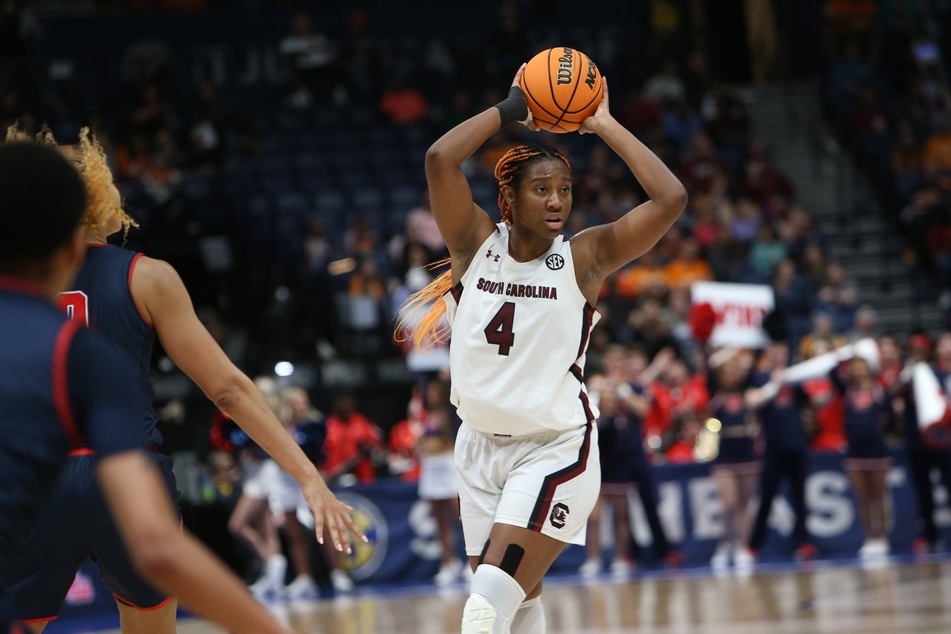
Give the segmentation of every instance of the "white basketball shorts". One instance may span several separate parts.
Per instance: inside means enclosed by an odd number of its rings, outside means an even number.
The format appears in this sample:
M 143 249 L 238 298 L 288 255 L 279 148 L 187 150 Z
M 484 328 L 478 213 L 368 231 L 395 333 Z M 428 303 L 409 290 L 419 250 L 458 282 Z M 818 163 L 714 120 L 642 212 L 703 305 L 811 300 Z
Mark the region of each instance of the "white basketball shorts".
M 452 452 L 420 456 L 420 474 L 418 484 L 418 496 L 424 500 L 450 500 L 456 498 L 458 494 L 458 488 L 454 462 L 454 457 Z
M 457 437 L 455 448 L 456 469 L 459 482 L 460 509 L 467 555 L 479 556 L 495 522 L 531 529 L 566 543 L 584 545 L 587 520 L 598 498 L 600 487 L 600 466 L 596 425 L 589 424 L 566 431 L 547 431 L 532 435 L 513 438 L 482 434 L 462 424 Z
M 243 491 L 244 495 L 256 499 L 266 499 L 273 514 L 277 515 L 296 510 L 300 506 L 305 503 L 299 484 L 272 459 L 268 458 L 254 465 L 246 474 Z

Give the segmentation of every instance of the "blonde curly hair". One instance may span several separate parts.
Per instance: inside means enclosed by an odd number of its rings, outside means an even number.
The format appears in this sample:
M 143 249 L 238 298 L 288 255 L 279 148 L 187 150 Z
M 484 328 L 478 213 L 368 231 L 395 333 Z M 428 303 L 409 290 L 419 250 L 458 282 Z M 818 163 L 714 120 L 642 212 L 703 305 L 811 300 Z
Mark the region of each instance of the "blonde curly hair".
M 122 224 L 124 237 L 132 227 L 139 226 L 125 211 L 120 204 L 116 204 L 111 191 L 113 176 L 108 164 L 104 151 L 90 128 L 84 126 L 80 131 L 78 143 L 70 145 L 57 143 L 51 130 L 44 126 L 33 140 L 17 123 L 7 129 L 6 142 L 36 141 L 40 144 L 56 149 L 76 167 L 86 188 L 87 200 L 85 212 L 81 222 L 83 228 L 92 233 L 102 233 L 111 219 L 117 219 Z

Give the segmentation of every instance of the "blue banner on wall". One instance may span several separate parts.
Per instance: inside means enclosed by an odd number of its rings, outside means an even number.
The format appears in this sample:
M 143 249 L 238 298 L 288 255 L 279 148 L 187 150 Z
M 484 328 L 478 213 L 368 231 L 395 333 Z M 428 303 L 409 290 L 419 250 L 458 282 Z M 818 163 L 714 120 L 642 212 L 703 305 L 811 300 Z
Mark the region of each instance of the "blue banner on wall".
M 354 507 L 353 516 L 370 539 L 368 544 L 355 544 L 354 554 L 341 560 L 358 585 L 428 583 L 437 572 L 440 559 L 440 548 L 428 503 L 418 499 L 414 485 L 391 479 L 371 486 L 356 486 L 338 491 L 339 498 Z M 706 565 L 724 528 L 722 513 L 708 464 L 662 465 L 654 469 L 660 496 L 659 512 L 668 537 L 684 557 L 686 566 Z M 811 455 L 806 495 L 809 512 L 807 527 L 822 557 L 854 557 L 863 540 L 849 481 L 841 466 L 840 454 Z M 895 464 L 888 477 L 893 503 L 893 524 L 890 537 L 892 552 L 907 552 L 917 535 L 915 498 L 902 453 L 895 456 Z M 88 563 L 83 569 L 67 604 L 61 612 L 63 616 L 98 609 L 115 609 L 113 599 L 98 579 L 98 566 Z M 790 506 L 784 496 L 775 500 L 770 521 L 771 532 L 760 556 L 764 559 L 789 557 L 793 516 Z M 951 544 L 951 515 L 947 491 L 935 482 L 936 520 L 946 539 Z M 575 573 L 585 558 L 584 548 L 570 546 L 554 563 L 551 574 Z M 632 505 L 632 526 L 641 547 L 650 542 L 650 533 L 637 502 Z M 463 555 L 461 531 L 457 539 L 459 555 Z

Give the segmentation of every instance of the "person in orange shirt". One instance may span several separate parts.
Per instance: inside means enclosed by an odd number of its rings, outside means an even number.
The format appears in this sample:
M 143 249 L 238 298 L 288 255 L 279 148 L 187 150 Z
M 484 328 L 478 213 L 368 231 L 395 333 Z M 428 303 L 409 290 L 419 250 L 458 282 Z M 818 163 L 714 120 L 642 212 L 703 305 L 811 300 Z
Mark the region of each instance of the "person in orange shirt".
M 331 481 L 351 473 L 359 484 L 372 483 L 375 479 L 373 456 L 382 449 L 381 431 L 365 416 L 356 411 L 356 404 L 354 396 L 348 393 L 342 393 L 335 398 L 331 415 L 327 419 L 327 435 L 324 445 L 326 460 L 324 468 L 326 480 Z
M 635 299 L 643 295 L 657 297 L 663 295 L 667 290 L 669 285 L 665 268 L 659 264 L 655 253 L 652 249 L 646 253 L 631 266 L 621 270 L 616 274 L 615 285 L 617 294 L 626 298 Z
M 406 482 L 415 482 L 419 481 L 420 469 L 419 456 L 417 452 L 417 445 L 424 432 L 424 422 L 429 415 L 423 405 L 423 399 L 417 388 L 411 397 L 407 407 L 407 417 L 393 426 L 389 435 L 389 463 L 391 473 L 399 474 L 400 479 Z
M 651 437 L 655 436 L 659 439 L 664 437 L 674 419 L 688 412 L 697 413 L 703 411 L 709 400 L 709 394 L 704 376 L 698 373 L 691 376 L 688 366 L 682 358 L 675 357 L 665 364 L 662 374 L 662 381 L 655 381 L 650 385 L 654 397 L 651 408 L 645 418 L 645 435 L 649 446 L 656 446 Z
M 699 256 L 699 248 L 696 240 L 691 237 L 685 237 L 682 241 L 676 258 L 669 263 L 666 268 L 666 275 L 669 285 L 673 288 L 689 288 L 693 282 L 714 280 L 713 272 L 708 262 Z
M 938 171 L 951 170 L 951 120 L 946 119 L 936 122 L 934 131 L 926 142 L 924 150 L 924 159 L 925 167 L 927 175 L 935 175 Z
M 425 120 L 428 116 L 428 106 L 424 96 L 417 90 L 407 85 L 403 79 L 398 78 L 393 80 L 383 96 L 380 105 L 380 109 L 383 115 L 393 122 L 399 124 L 410 124 Z

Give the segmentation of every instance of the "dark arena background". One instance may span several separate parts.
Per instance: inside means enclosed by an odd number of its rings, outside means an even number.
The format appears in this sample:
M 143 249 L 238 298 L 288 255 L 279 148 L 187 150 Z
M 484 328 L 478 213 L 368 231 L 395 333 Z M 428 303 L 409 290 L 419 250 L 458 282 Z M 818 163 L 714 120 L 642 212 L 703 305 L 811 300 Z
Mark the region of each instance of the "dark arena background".
M 117 243 L 171 263 L 182 276 L 202 322 L 243 372 L 306 391 L 322 430 L 361 415 L 371 433 L 357 444 L 373 475 L 333 472 L 332 484 L 372 540 L 331 562 L 309 534 L 314 590 L 309 596 L 268 593 L 261 598 L 297 632 L 457 633 L 469 577 L 441 563 L 437 524 L 418 492 L 414 430 L 433 378 L 447 379 L 447 350 L 420 355 L 394 334 L 400 304 L 439 273 L 424 266 L 448 255 L 429 211 L 423 162 L 428 148 L 443 132 L 503 99 L 520 64 L 547 47 L 570 46 L 587 54 L 610 81 L 610 111 L 677 174 L 691 196 L 682 217 L 652 251 L 610 277 L 602 290 L 584 373 L 593 396 L 635 356 L 664 367 L 643 387 L 653 400 L 639 423 L 654 497 L 633 485 L 609 492 L 596 529 L 604 551 L 569 546 L 554 564 L 544 593 L 549 633 L 950 632 L 951 452 L 920 448 L 919 421 L 905 414 L 914 395 L 900 376 L 905 365 L 931 360 L 940 384 L 951 365 L 951 0 L 515 0 L 508 1 L 0 0 L 0 123 L 35 132 L 47 124 L 60 142 L 75 142 L 81 126 L 92 125 L 108 156 L 125 209 L 140 225 Z M 719 437 L 709 418 L 703 352 L 736 347 L 751 357 L 772 340 L 788 343 L 790 366 L 865 339 L 874 340 L 876 380 L 891 397 L 883 432 L 892 460 L 886 479 L 888 540 L 871 548 L 843 459 L 846 449 L 842 404 L 828 385 L 829 366 L 805 377 L 802 417 L 809 443 L 805 499 L 811 551 L 793 541 L 794 509 L 782 484 L 760 549 L 718 559 L 726 522 L 710 464 Z M 241 490 L 241 435 L 156 345 L 151 372 L 165 451 L 174 458 L 184 524 L 252 585 L 263 566 L 228 530 L 228 519 Z M 564 235 L 617 219 L 646 198 L 625 165 L 594 135 L 534 133 L 514 123 L 498 133 L 463 165 L 476 202 L 498 219 L 496 162 L 513 144 L 551 142 L 571 158 L 574 203 Z M 118 632 L 118 613 L 95 564 L 86 563 L 50 632 Z M 658 517 L 673 551 L 658 553 L 651 517 Z M 219 631 L 181 612 L 180 632 Z M 630 540 L 616 519 L 629 515 Z M 314 460 L 330 459 L 318 440 Z

